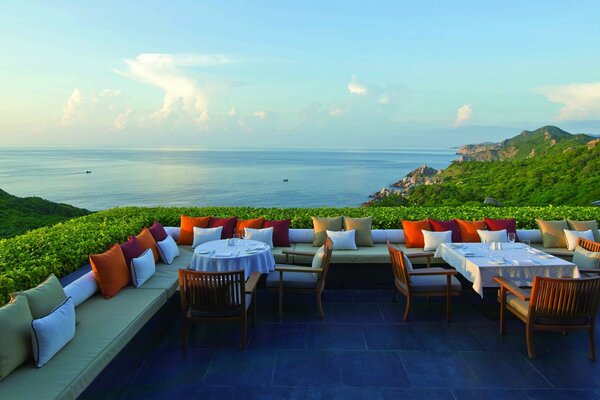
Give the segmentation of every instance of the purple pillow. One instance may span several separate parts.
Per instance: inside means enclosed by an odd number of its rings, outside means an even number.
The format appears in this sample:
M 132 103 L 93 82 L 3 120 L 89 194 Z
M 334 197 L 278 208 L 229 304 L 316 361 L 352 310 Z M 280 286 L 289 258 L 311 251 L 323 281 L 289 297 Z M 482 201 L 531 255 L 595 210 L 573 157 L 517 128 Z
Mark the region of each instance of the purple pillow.
M 429 219 L 430 224 L 433 230 L 434 231 L 439 232 L 448 231 L 452 231 L 451 239 L 453 243 L 461 242 L 461 237 L 459 228 L 457 223 L 455 220 L 441 221 Z
M 496 231 L 506 229 L 508 233 L 515 233 L 515 237 L 519 240 L 516 234 L 516 220 L 512 218 L 506 219 L 494 219 L 484 218 L 485 223 L 490 231 Z
M 263 229 L 266 228 L 273 227 L 273 245 L 276 247 L 290 247 L 289 237 L 289 233 L 290 219 L 284 220 L 266 220 L 263 225 Z
M 127 242 L 120 244 L 121 249 L 123 253 L 126 263 L 127 267 L 129 268 L 131 264 L 131 260 L 140 256 L 143 254 L 144 250 L 141 246 L 138 239 L 134 236 L 130 236 Z
M 156 242 L 162 241 L 166 239 L 168 235 L 164 228 L 163 227 L 158 221 L 154 221 L 153 225 L 148 229 L 151 233 Z
M 237 221 L 237 217 L 230 218 L 211 218 L 209 224 L 209 228 L 217 227 L 221 226 L 223 227 L 221 235 L 221 239 L 233 238 Z

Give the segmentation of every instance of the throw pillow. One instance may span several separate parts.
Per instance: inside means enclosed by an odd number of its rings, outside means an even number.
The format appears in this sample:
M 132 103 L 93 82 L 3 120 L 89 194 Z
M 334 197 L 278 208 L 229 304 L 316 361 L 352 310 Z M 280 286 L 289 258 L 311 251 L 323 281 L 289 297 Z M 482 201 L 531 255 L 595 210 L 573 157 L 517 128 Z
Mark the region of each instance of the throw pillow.
M 452 231 L 452 242 L 461 242 L 460 231 L 458 225 L 455 220 L 441 221 L 429 219 L 429 222 L 433 231 L 440 232 L 444 232 L 449 230 Z
M 568 226 L 569 224 L 569 229 L 579 231 L 592 230 L 594 237 L 594 241 L 600 242 L 600 233 L 598 229 L 598 224 L 596 220 L 586 221 L 581 221 L 567 220 Z
M 475 221 L 469 221 L 458 219 L 456 219 L 459 229 L 461 237 L 461 242 L 480 242 L 480 238 L 477 231 L 486 229 L 486 225 L 483 220 Z
M 494 231 L 484 230 L 476 230 L 479 236 L 482 243 L 488 243 L 499 242 L 508 243 L 508 234 L 506 228 L 501 230 Z
M 31 339 L 33 346 L 33 354 L 36 366 L 39 368 L 43 366 L 69 342 L 72 340 L 75 334 L 75 324 L 76 326 L 74 303 L 70 297 L 48 315 L 39 319 L 34 319 L 31 323 Z
M 268 228 L 261 229 L 245 228 L 244 233 L 245 239 L 254 240 L 262 242 L 268 245 L 273 249 L 273 226 Z
M 517 240 L 519 240 L 516 234 L 516 221 L 514 218 L 506 219 L 494 219 L 484 218 L 488 230 L 493 231 L 499 231 L 504 229 L 509 233 L 514 233 Z
M 404 232 L 405 238 L 405 244 L 407 248 L 420 248 L 424 247 L 424 239 L 422 231 L 425 230 L 430 231 L 431 227 L 429 221 L 430 220 L 413 221 L 403 220 L 401 221 Z
M 0 330 L 2 337 L 0 341 L 0 382 L 15 369 L 28 360 L 31 356 L 31 340 L 30 331 L 32 318 L 26 295 L 17 295 L 8 303 L 0 308 Z
M 179 236 L 177 243 L 180 245 L 191 245 L 193 242 L 194 233 L 193 235 L 193 227 L 207 228 L 212 217 L 192 217 L 181 215 L 180 231 Z
M 48 314 L 59 305 L 67 298 L 63 288 L 58 279 L 54 274 L 50 274 L 48 278 L 36 287 L 16 294 L 17 295 L 21 293 L 26 296 L 32 316 L 34 319 L 42 317 Z M 13 293 L 11 297 L 16 296 Z
M 180 253 L 176 243 L 171 236 L 167 236 L 164 240 L 157 243 L 158 248 L 160 256 L 164 263 L 170 265 L 176 257 L 178 257 Z
M 67 297 L 72 297 L 74 305 L 76 307 L 84 302 L 98 291 L 98 284 L 94 276 L 94 271 L 90 271 L 68 285 L 64 287 L 64 291 Z
M 424 239 L 424 251 L 436 251 L 441 243 L 452 243 L 452 231 L 450 230 L 442 232 L 436 232 L 432 231 L 422 230 L 422 232 Z
M 127 242 L 120 244 L 121 249 L 123 253 L 125 260 L 127 266 L 130 266 L 132 259 L 140 256 L 144 251 L 137 237 L 133 236 L 130 236 Z
M 587 239 L 588 240 L 593 241 L 594 239 L 592 230 L 581 231 L 573 230 L 569 230 L 565 229 L 564 232 L 567 245 L 567 249 L 573 251 L 578 244 L 579 238 Z
M 326 230 L 333 231 L 342 231 L 343 218 L 341 217 L 328 218 L 320 217 L 311 217 L 313 222 L 313 227 L 315 236 L 312 245 L 315 247 L 319 247 L 323 245 L 327 237 Z
M 221 239 L 233 238 L 237 221 L 237 217 L 233 217 L 231 218 L 211 218 L 209 224 L 209 228 L 222 227 Z
M 565 236 L 563 231 L 569 228 L 566 220 L 559 221 L 547 221 L 536 219 L 536 221 L 540 229 L 542 235 L 543 247 L 550 248 L 566 248 L 567 246 Z
M 103 296 L 108 299 L 116 295 L 121 289 L 129 284 L 130 280 L 129 268 L 127 266 L 121 249 L 119 245 L 114 245 L 111 249 L 104 253 L 90 255 L 90 263 Z
M 284 220 L 268 220 L 264 221 L 262 228 L 266 228 L 273 227 L 273 242 L 274 246 L 279 247 L 290 247 L 289 232 L 290 222 L 289 218 Z
M 583 269 L 595 269 L 600 268 L 600 252 L 592 252 L 587 250 L 580 246 L 576 246 L 573 257 L 572 261 L 578 268 Z
M 151 249 L 152 253 L 153 253 L 154 261 L 157 262 L 159 258 L 158 250 L 156 242 L 149 230 L 145 227 L 136 237 L 138 239 L 139 243 L 143 250 Z
M 235 233 L 237 237 L 244 237 L 244 228 L 261 229 L 265 220 L 262 216 L 258 218 L 250 219 L 238 219 L 236 222 Z
M 139 257 L 132 259 L 131 264 L 131 274 L 132 282 L 134 287 L 138 288 L 144 284 L 156 271 L 154 259 L 152 254 L 150 250 L 148 249 Z
M 373 247 L 372 226 L 372 217 L 368 216 L 370 217 L 360 218 L 343 217 L 343 226 L 345 231 L 356 230 L 355 238 L 357 246 L 366 246 Z
M 355 240 L 355 230 L 343 231 L 334 231 L 326 230 L 326 234 L 332 241 L 332 250 L 358 250 Z
M 161 224 L 157 221 L 155 221 L 149 229 L 152 235 L 156 242 L 162 241 L 165 240 L 168 235 L 168 234 Z
M 193 228 L 194 236 L 192 245 L 192 249 L 194 249 L 198 246 L 204 243 L 212 241 L 221 240 L 222 234 L 223 226 L 220 226 L 212 228 L 203 228 L 195 227 Z

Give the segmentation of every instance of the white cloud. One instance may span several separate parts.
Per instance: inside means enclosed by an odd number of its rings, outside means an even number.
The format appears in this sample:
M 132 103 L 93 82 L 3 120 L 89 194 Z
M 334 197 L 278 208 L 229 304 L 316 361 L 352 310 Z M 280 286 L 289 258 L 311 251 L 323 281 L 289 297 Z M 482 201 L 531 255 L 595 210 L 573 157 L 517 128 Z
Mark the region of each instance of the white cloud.
M 357 81 L 356 76 L 353 75 L 351 80 L 348 84 L 347 87 L 349 91 L 351 94 L 362 95 L 366 95 L 368 91 L 368 89 L 365 85 L 361 84 Z
M 133 109 L 129 108 L 126 111 L 118 115 L 115 119 L 113 124 L 115 129 L 118 130 L 122 130 L 126 126 L 129 116 L 133 111 Z
M 556 117 L 558 121 L 579 120 L 590 118 L 600 118 L 600 82 L 593 82 L 591 83 L 586 83 L 539 87 L 536 91 L 544 95 L 549 101 L 561 104 L 563 105 Z
M 253 114 L 256 118 L 261 119 L 265 119 L 268 115 L 268 111 L 264 110 L 260 110 L 258 111 L 257 111 Z
M 82 92 L 76 87 L 71 94 L 63 110 L 62 116 L 60 119 L 60 124 L 64 126 L 71 122 L 75 117 L 81 106 L 84 100 Z
M 121 90 L 117 89 L 104 89 L 98 94 L 100 98 L 101 97 L 116 97 L 120 95 L 121 94 Z
M 232 117 L 236 115 L 237 114 L 237 110 L 235 106 L 234 106 L 229 110 L 228 115 L 230 117 Z
M 458 109 L 457 112 L 455 121 L 453 125 L 455 128 L 463 125 L 470 120 L 473 114 L 473 111 L 471 105 L 465 104 Z
M 329 111 L 329 116 L 334 117 L 338 117 L 344 115 L 346 112 L 346 110 L 341 108 L 335 108 Z

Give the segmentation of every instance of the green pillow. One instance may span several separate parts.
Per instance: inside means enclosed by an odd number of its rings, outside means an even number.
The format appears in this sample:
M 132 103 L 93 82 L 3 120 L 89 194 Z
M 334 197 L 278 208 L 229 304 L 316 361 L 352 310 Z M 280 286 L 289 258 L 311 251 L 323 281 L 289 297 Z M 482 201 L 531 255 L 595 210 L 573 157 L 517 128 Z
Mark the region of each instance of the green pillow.
M 326 230 L 335 231 L 341 231 L 343 218 L 341 217 L 329 218 L 315 217 L 311 217 L 313 221 L 314 231 L 314 235 L 313 246 L 318 247 L 322 246 L 325 242 L 327 238 Z
M 47 315 L 64 302 L 67 297 L 62 286 L 57 278 L 54 274 L 51 274 L 46 280 L 36 287 L 22 292 L 21 293 L 26 296 L 33 319 L 38 319 Z
M 358 218 L 343 217 L 344 230 L 348 231 L 354 229 L 355 231 L 355 242 L 357 246 L 373 246 L 373 242 L 371 229 L 372 223 L 372 217 Z
M 2 337 L 0 341 L 0 382 L 14 370 L 26 361 L 31 358 L 32 347 L 31 336 L 31 329 L 32 317 L 26 296 L 17 295 L 11 302 L 0 308 L 0 330 Z
M 588 230 L 592 230 L 594 237 L 594 241 L 600 242 L 600 233 L 598 227 L 597 221 L 593 220 L 589 221 L 581 221 L 567 220 L 568 224 L 571 230 L 584 231 Z
M 543 243 L 543 247 L 548 248 L 567 248 L 566 237 L 565 239 L 564 231 L 569 229 L 568 225 L 566 220 L 558 221 L 544 221 L 539 219 L 535 219 L 538 224 L 542 235 Z
M 577 246 L 575 249 L 572 261 L 578 268 L 585 269 L 596 269 L 600 268 L 600 252 L 592 252 L 587 250 L 580 246 Z

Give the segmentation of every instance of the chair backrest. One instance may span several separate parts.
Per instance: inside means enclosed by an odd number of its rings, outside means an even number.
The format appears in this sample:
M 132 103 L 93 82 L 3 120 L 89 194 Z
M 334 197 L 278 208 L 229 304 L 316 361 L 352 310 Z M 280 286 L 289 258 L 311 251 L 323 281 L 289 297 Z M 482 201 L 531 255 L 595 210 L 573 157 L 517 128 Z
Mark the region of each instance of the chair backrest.
M 600 298 L 600 277 L 584 278 L 577 279 L 569 278 L 551 278 L 536 276 L 535 275 L 531 293 L 529 311 L 529 317 L 534 319 L 539 318 L 547 318 L 553 320 L 563 320 L 589 318 L 590 322 L 595 316 Z
M 600 252 L 600 243 L 592 241 L 587 239 L 579 238 L 578 243 L 578 245 L 589 251 L 594 252 Z
M 244 270 L 240 270 L 228 272 L 207 272 L 179 269 L 179 276 L 180 296 L 182 311 L 187 312 L 188 309 L 205 313 L 209 313 L 214 312 L 218 313 L 239 311 L 241 313 L 245 308 L 245 275 Z
M 321 267 L 323 271 L 319 276 L 318 284 L 318 288 L 321 290 L 324 288 L 325 282 L 328 272 L 330 266 L 330 262 L 333 246 L 332 240 L 328 237 L 324 244 L 324 251 L 321 263 Z
M 404 285 L 407 291 L 409 287 L 410 280 L 409 273 L 405 261 L 405 257 L 403 252 L 390 244 L 387 240 L 388 253 L 389 252 L 393 274 L 396 281 Z

